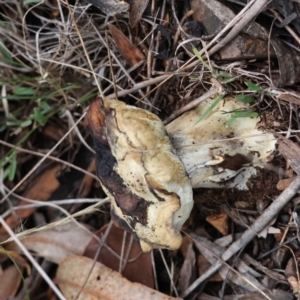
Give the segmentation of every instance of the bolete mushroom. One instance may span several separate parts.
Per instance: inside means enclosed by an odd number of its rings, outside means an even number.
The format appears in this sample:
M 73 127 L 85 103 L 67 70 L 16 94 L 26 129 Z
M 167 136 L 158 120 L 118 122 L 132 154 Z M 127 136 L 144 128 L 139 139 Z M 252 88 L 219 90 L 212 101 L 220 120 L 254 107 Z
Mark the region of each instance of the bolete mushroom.
M 192 188 L 230 188 L 234 187 L 241 190 L 248 190 L 247 182 L 252 176 L 257 174 L 257 168 L 261 168 L 265 167 L 267 162 L 271 160 L 277 141 L 272 133 L 261 130 L 257 128 L 260 121 L 260 117 L 242 117 L 231 119 L 234 112 L 249 110 L 248 105 L 231 98 L 227 97 L 212 109 L 215 99 L 209 99 L 203 102 L 194 109 L 182 115 L 166 126 L 167 131 L 176 150 L 177 154 L 184 164 L 192 183 Z M 210 112 L 207 117 L 200 121 L 200 117 L 210 109 Z
M 189 216 L 193 206 L 193 199 L 192 188 L 228 188 L 233 187 L 243 190 L 248 189 L 247 183 L 249 178 L 256 174 L 256 167 L 262 168 L 271 158 L 277 141 L 273 134 L 260 130 L 256 127 L 261 118 L 237 118 L 233 122 L 229 122 L 232 112 L 248 109 L 248 106 L 229 98 L 224 99 L 217 105 L 212 106 L 213 99 L 206 100 L 197 107 L 181 116 L 165 127 L 160 119 L 150 112 L 124 103 L 116 100 L 104 100 L 97 98 L 90 106 L 87 116 L 88 126 L 93 137 L 97 156 L 97 174 L 103 188 L 112 201 L 111 210 L 112 218 L 122 227 L 133 232 L 138 238 L 143 251 L 149 251 L 154 248 L 176 249 L 180 247 L 182 239 L 180 233 L 182 226 Z M 208 116 L 199 122 L 200 116 L 209 111 Z
M 178 157 L 172 145 L 162 122 L 158 117 L 147 111 L 116 100 L 104 100 L 97 98 L 90 106 L 87 115 L 87 123 L 94 140 L 96 154 L 97 174 L 103 188 L 111 200 L 111 216 L 120 226 L 133 232 L 138 238 L 143 251 L 149 251 L 155 248 L 177 249 L 180 247 L 182 238 L 180 232 L 182 226 L 189 216 L 193 206 L 193 195 L 192 188 L 183 163 Z

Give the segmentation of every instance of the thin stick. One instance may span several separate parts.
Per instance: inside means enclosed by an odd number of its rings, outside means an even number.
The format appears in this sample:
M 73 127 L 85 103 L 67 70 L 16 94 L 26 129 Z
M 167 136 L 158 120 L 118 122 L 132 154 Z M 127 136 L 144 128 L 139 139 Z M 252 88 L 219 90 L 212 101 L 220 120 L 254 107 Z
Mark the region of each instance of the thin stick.
M 154 84 L 159 83 L 164 80 L 173 75 L 163 75 L 155 78 L 150 79 L 139 83 L 135 85 L 130 89 L 119 91 L 117 93 L 118 97 L 126 96 L 127 95 L 138 90 Z M 113 99 L 115 98 L 115 94 L 114 93 L 104 97 L 107 99 Z
M 73 11 L 72 11 L 68 0 L 66 0 L 67 7 L 71 16 L 73 24 L 74 24 L 79 39 L 85 54 L 89 66 L 91 70 L 96 84 L 99 91 L 101 97 L 103 98 L 103 94 L 102 89 L 96 75 L 94 71 L 93 66 L 90 59 L 85 45 L 79 30 Z
M 198 105 L 202 102 L 215 95 L 219 92 L 219 89 L 217 88 L 213 88 L 198 98 L 189 103 L 180 109 L 175 112 L 165 120 L 163 121 L 164 125 L 168 124 L 169 123 L 174 119 L 185 112 L 193 108 Z
M 292 35 L 299 45 L 300 45 L 300 39 L 299 37 L 289 25 L 286 25 L 284 26 L 287 31 Z M 269 10 L 276 18 L 277 19 L 281 22 L 283 21 L 283 20 L 279 14 L 273 9 L 269 9 Z
M 234 38 L 252 21 L 260 12 L 270 0 L 262 0 L 258 1 L 255 1 L 253 4 L 241 19 L 232 29 L 227 35 L 225 38 L 224 38 L 209 51 L 209 55 L 211 55 L 217 52 Z
M 297 176 L 287 189 L 282 192 L 278 197 L 261 215 L 252 225 L 252 226 L 243 233 L 241 237 L 237 240 L 225 251 L 221 257 L 221 260 L 218 261 L 212 266 L 201 276 L 195 281 L 192 284 L 188 289 L 183 292 L 182 297 L 186 297 L 187 296 L 198 287 L 201 283 L 207 279 L 222 267 L 223 263 L 222 260 L 227 261 L 243 247 L 245 246 L 275 218 L 280 211 L 295 195 L 298 191 L 300 187 L 300 176 Z

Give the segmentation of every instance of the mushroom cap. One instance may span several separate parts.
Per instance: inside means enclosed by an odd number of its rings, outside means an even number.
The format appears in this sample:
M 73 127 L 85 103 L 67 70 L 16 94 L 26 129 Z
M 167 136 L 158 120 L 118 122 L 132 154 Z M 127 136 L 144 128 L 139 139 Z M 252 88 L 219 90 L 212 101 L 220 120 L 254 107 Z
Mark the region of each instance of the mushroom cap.
M 145 110 L 131 106 L 116 100 L 104 100 L 103 102 L 95 100 L 91 105 L 87 115 L 88 124 L 93 137 L 97 156 L 97 174 L 104 189 L 112 201 L 112 217 L 123 228 L 133 231 L 138 238 L 143 251 L 149 251 L 154 248 L 179 249 L 182 240 L 180 232 L 182 226 L 189 216 L 193 206 L 193 199 L 192 188 L 184 166 L 176 154 L 161 120 L 153 114 Z

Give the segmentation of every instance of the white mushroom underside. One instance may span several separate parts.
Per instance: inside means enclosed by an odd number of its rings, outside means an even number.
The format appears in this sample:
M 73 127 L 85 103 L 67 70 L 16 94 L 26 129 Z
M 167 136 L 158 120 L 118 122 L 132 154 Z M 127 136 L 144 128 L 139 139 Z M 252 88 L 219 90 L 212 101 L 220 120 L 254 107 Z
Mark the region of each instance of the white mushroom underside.
M 215 107 L 205 119 L 199 121 L 200 117 L 210 108 L 215 99 L 210 99 L 203 102 L 195 109 L 181 116 L 166 126 L 169 135 L 179 157 L 183 162 L 191 180 L 193 188 L 224 188 L 235 187 L 241 190 L 247 190 L 247 180 L 256 174 L 256 167 L 263 168 L 270 158 L 276 144 L 276 139 L 273 134 L 264 132 L 256 128 L 260 119 L 246 117 L 242 118 L 238 118 L 231 124 L 228 123 L 233 111 L 250 108 L 248 106 L 233 99 L 226 98 Z M 218 166 L 222 163 L 229 157 L 234 157 L 239 154 L 250 159 L 252 161 L 238 169 L 234 168 L 225 168 Z

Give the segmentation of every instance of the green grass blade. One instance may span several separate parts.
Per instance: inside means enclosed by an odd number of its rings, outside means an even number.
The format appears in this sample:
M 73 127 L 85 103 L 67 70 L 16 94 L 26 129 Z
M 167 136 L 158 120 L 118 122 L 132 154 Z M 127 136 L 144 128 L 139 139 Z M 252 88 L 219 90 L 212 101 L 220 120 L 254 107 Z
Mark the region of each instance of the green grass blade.
M 196 124 L 201 121 L 205 119 L 211 112 L 221 101 L 224 98 L 225 94 L 221 94 L 221 96 L 220 94 L 208 109 L 207 109 L 199 119 Z

